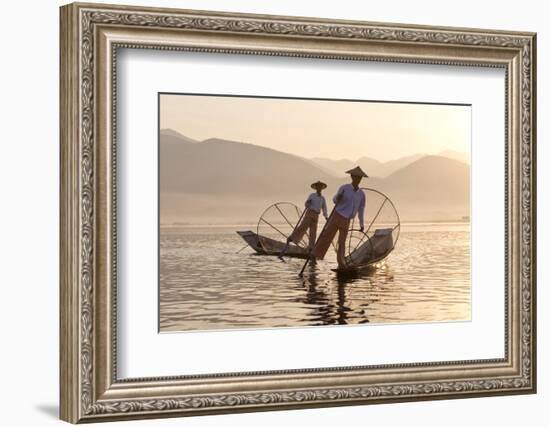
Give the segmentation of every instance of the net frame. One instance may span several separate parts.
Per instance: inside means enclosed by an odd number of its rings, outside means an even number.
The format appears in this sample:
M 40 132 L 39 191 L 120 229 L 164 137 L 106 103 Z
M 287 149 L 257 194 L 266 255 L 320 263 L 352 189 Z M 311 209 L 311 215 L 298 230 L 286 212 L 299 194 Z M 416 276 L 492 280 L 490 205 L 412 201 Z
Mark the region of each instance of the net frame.
M 400 235 L 400 219 L 399 214 L 394 204 L 388 196 L 382 192 L 373 188 L 367 187 L 360 187 L 361 190 L 365 192 L 366 199 L 368 204 L 369 197 L 367 197 L 369 192 L 376 194 L 383 199 L 378 208 L 376 213 L 370 221 L 365 230 L 361 231 L 356 225 L 356 214 L 353 218 L 348 229 L 348 233 L 346 249 L 346 261 L 349 267 L 359 267 L 363 265 L 368 265 L 380 262 L 388 256 L 394 250 Z M 379 258 L 375 258 L 364 264 L 357 264 L 350 262 L 355 252 L 363 245 L 368 245 L 372 254 L 373 246 L 371 237 L 369 233 L 372 227 L 376 222 L 387 202 L 391 211 L 395 216 L 395 225 L 391 228 L 392 238 L 392 247 Z M 359 239 L 352 246 L 352 239 Z M 394 232 L 396 233 L 394 238 Z
M 278 235 L 283 237 L 282 243 L 285 243 L 294 230 L 301 221 L 306 210 L 302 211 L 298 206 L 290 202 L 277 202 L 268 206 L 262 213 L 259 218 L 257 225 L 257 234 L 260 245 L 264 251 L 269 252 L 271 248 L 269 246 L 267 239 L 272 239 L 272 237 L 264 236 L 262 233 L 262 223 L 274 230 Z M 290 227 L 290 231 L 280 229 L 283 227 L 278 227 L 272 223 L 274 222 L 266 219 L 270 213 L 274 213 L 276 218 L 278 217 Z M 305 239 L 305 234 L 297 244 L 291 241 L 290 244 L 298 247 L 304 250 L 307 250 L 308 244 Z M 291 212 L 296 212 L 296 215 L 290 218 L 284 213 L 282 208 L 283 206 L 289 208 Z

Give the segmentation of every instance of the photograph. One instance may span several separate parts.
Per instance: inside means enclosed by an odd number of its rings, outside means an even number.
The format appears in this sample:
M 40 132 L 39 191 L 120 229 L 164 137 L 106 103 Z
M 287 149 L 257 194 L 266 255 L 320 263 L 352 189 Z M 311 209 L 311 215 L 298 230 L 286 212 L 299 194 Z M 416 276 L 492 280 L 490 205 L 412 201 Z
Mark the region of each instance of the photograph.
M 470 159 L 471 149 L 471 105 L 356 99 L 328 99 L 185 93 L 158 93 L 159 255 L 159 332 L 171 332 L 349 325 L 471 321 Z

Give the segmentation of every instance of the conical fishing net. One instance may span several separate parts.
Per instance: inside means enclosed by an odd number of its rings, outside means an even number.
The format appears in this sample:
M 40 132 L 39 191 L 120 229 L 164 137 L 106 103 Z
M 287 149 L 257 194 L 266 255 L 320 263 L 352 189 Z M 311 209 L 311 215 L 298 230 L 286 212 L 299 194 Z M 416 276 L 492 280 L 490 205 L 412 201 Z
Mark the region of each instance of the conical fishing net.
M 303 211 L 291 202 L 279 202 L 268 207 L 263 213 L 258 221 L 257 232 L 260 244 L 265 251 L 269 253 L 280 252 L 302 217 Z M 300 238 L 297 242 L 291 242 L 290 247 L 291 251 L 299 250 L 300 251 L 307 251 L 308 245 L 308 237 L 307 234 Z
M 366 196 L 366 200 L 364 218 L 364 230 L 360 232 L 360 224 L 357 216 L 351 221 L 346 243 L 346 264 L 353 267 L 374 264 L 381 261 L 389 255 L 394 248 L 399 236 L 400 230 L 400 220 L 397 211 L 389 198 L 382 193 L 376 190 L 368 188 L 362 188 Z

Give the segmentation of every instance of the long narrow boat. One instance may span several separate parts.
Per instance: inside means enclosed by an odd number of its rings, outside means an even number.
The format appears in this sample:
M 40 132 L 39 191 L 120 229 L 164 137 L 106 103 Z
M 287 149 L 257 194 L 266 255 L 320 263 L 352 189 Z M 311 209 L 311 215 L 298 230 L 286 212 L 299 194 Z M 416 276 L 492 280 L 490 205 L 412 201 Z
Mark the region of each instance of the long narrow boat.
M 249 230 L 245 231 L 237 231 L 237 233 L 258 255 L 267 255 L 278 256 L 282 251 L 284 249 L 285 243 L 265 236 L 260 236 L 252 231 Z M 291 243 L 285 252 L 285 256 L 305 259 L 308 255 L 307 250 Z

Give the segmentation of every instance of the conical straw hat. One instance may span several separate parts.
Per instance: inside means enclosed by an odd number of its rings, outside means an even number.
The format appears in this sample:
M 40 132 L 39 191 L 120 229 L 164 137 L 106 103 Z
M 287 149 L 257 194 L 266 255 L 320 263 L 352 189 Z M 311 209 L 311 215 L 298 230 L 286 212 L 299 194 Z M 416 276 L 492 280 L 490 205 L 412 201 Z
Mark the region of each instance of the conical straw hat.
M 358 176 L 368 178 L 368 175 L 358 166 L 354 168 L 347 171 L 345 172 L 353 176 Z
M 318 181 L 311 184 L 311 188 L 316 189 L 319 187 L 322 189 L 323 189 L 327 188 L 327 184 L 324 183 L 320 181 Z

